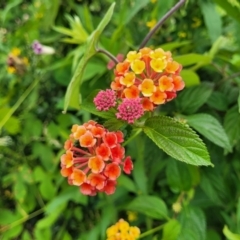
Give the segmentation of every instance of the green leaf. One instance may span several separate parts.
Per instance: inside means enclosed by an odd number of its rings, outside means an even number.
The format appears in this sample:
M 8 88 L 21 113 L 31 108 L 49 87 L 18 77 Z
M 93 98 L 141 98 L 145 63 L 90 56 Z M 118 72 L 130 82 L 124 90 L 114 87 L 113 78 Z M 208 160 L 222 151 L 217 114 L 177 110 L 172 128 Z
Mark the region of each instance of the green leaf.
M 207 105 L 210 106 L 210 107 L 220 111 L 226 111 L 228 107 L 228 100 L 226 96 L 222 93 L 217 91 L 214 91 L 208 99 L 207 101 Z
M 23 202 L 25 197 L 27 193 L 27 187 L 24 183 L 20 177 L 20 175 L 18 175 L 18 178 L 16 182 L 13 187 L 13 191 L 15 199 L 22 203 Z
M 202 84 L 198 86 L 194 86 L 189 88 L 187 88 L 179 94 L 176 103 L 178 108 L 180 112 L 185 113 L 191 114 L 196 112 L 208 99 L 213 91 L 212 86 L 207 85 L 209 84 L 203 84 L 202 82 Z
M 206 55 L 202 55 L 194 53 L 189 53 L 191 54 L 187 54 L 179 56 L 174 57 L 174 60 L 178 62 L 184 66 L 187 66 L 192 65 L 197 63 L 202 62 L 205 64 L 209 64 L 211 62 L 211 58 L 210 57 Z
M 116 118 L 113 118 L 109 119 L 103 124 L 105 128 L 106 127 L 109 131 L 116 131 L 126 126 L 127 125 L 125 121 L 120 120 Z
M 239 90 L 238 101 L 238 111 L 240 114 L 240 88 L 239 86 Z
M 169 221 L 164 225 L 163 232 L 162 240 L 176 240 L 179 235 L 179 234 L 181 230 L 181 226 L 179 222 L 175 219 L 172 219 Z
M 97 44 L 99 38 L 101 34 L 109 22 L 112 16 L 115 3 L 113 3 L 110 7 L 102 20 L 99 24 L 95 31 L 90 35 L 87 41 L 86 46 L 85 53 L 81 59 L 73 76 L 69 85 L 68 86 L 67 91 L 65 97 L 64 108 L 64 112 L 66 112 L 69 105 L 70 106 L 79 109 L 79 99 L 80 101 L 79 95 L 80 97 L 79 92 L 84 70 L 89 59 L 96 54 L 96 50 L 95 48 Z
M 128 177 L 124 175 L 121 175 L 118 179 L 118 186 L 122 186 L 129 191 L 137 193 L 137 189 L 135 183 Z
M 183 117 L 187 120 L 188 124 L 197 131 L 211 141 L 217 145 L 229 151 L 233 150 L 232 149 L 229 139 L 223 127 L 216 118 L 208 114 L 203 113 L 199 113 L 201 114 L 197 114 Z
M 233 146 L 237 143 L 240 138 L 240 114 L 238 111 L 238 106 L 236 105 L 229 110 L 227 112 L 224 118 L 224 128 L 229 138 L 231 145 Z
M 225 238 L 226 236 L 228 240 L 240 240 L 240 235 L 232 233 L 226 225 L 225 225 L 223 229 L 223 234 L 224 232 Z
M 199 85 L 200 83 L 200 79 L 199 77 L 194 71 L 186 69 L 183 69 L 180 74 L 183 79 L 185 83 L 186 87 L 194 86 L 195 85 Z
M 166 219 L 168 218 L 168 214 L 166 205 L 163 200 L 157 197 L 153 196 L 138 196 L 138 197 L 134 199 L 131 203 L 127 205 L 127 209 L 145 214 L 146 215 L 155 219 Z
M 9 118 L 9 119 L 4 126 L 4 127 L 9 133 L 10 134 L 14 135 L 18 133 L 19 133 L 20 129 L 20 123 L 19 119 L 13 116 Z
M 189 41 L 183 41 L 181 42 L 175 42 L 167 43 L 160 45 L 160 49 L 161 48 L 165 51 L 171 51 L 175 49 L 186 45 L 190 45 L 192 43 Z
M 210 1 L 200 1 L 200 6 L 204 19 L 205 24 L 208 30 L 208 33 L 210 37 L 212 43 L 213 43 L 221 36 L 222 32 L 222 23 L 221 18 L 219 14 L 216 10 L 216 7 L 214 3 Z
M 219 6 L 227 12 L 227 14 L 239 22 L 240 22 L 240 20 L 239 9 L 236 7 L 231 5 L 228 1 L 224 0 L 214 0 Z
M 200 179 L 199 173 L 199 169 L 195 166 L 187 165 L 181 162 L 176 161 L 173 159 L 168 159 L 166 175 L 167 175 L 167 180 L 170 187 L 172 191 L 177 192 L 190 190 L 194 185 L 198 184 L 198 183 Z
M 51 200 L 55 195 L 57 189 L 56 188 L 53 183 L 51 178 L 50 177 L 46 175 L 44 179 L 41 183 L 39 188 L 40 192 L 44 199 L 49 200 Z
M 203 213 L 200 209 L 196 208 L 187 207 L 182 210 L 182 211 L 180 215 L 179 221 L 181 225 L 181 231 L 180 236 L 176 239 L 179 240 L 205 240 L 206 236 L 206 222 L 205 217 Z
M 169 117 L 163 116 L 156 116 L 148 119 L 145 123 L 143 130 L 147 136 L 155 142 L 155 144 L 169 155 L 174 158 L 181 161 L 191 164 L 196 165 L 211 165 L 210 158 L 207 149 L 205 145 L 196 133 L 189 127 Z

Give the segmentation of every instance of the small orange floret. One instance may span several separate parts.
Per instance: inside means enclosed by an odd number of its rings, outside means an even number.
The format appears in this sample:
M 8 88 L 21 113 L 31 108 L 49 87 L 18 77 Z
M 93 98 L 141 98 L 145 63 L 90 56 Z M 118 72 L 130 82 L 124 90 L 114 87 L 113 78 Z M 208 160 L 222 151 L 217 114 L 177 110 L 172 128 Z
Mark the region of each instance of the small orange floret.
M 92 147 L 96 144 L 96 140 L 93 136 L 93 134 L 89 131 L 88 130 L 85 134 L 80 137 L 79 142 L 82 148 L 83 147 Z
M 92 196 L 96 195 L 96 191 L 95 190 L 91 185 L 87 183 L 83 183 L 80 187 L 80 192 L 85 195 L 89 195 Z
M 108 180 L 106 183 L 106 184 L 103 190 L 105 193 L 109 195 L 114 193 L 116 188 L 116 181 L 114 181 Z
M 120 161 L 124 158 L 125 150 L 120 144 L 117 144 L 117 146 L 113 148 L 111 148 L 111 153 L 113 161 L 118 162 L 116 163 L 122 162 Z
M 135 51 L 130 51 L 127 55 L 126 60 L 127 58 L 127 61 L 131 63 L 135 61 L 136 60 L 140 59 L 141 57 L 141 53 L 142 52 L 138 53 Z
M 73 132 L 73 137 L 76 139 L 78 139 L 83 135 L 85 134 L 87 130 L 86 129 L 84 126 L 78 126 L 74 133 Z
M 96 156 L 89 158 L 88 165 L 88 166 L 92 171 L 94 173 L 98 173 L 102 171 L 104 169 L 105 165 L 104 161 L 100 158 Z
M 64 146 L 65 151 L 66 150 L 70 150 L 73 145 L 73 142 L 69 139 L 65 141 Z
M 117 141 L 118 143 L 122 143 L 124 140 L 124 136 L 122 131 L 116 131 L 115 133 L 117 137 Z
M 83 124 L 84 127 L 88 130 L 89 130 L 98 123 L 92 120 L 87 121 L 89 122 Z
M 185 86 L 185 85 L 184 81 L 183 81 L 181 76 L 173 76 L 173 80 L 174 88 L 175 91 L 179 91 L 183 89 Z
M 151 101 L 155 104 L 157 105 L 165 103 L 165 102 L 167 95 L 163 92 L 160 91 L 160 90 L 156 90 L 158 91 L 154 92 L 152 96 L 150 97 L 150 101 Z
M 143 58 L 145 56 L 149 56 L 149 55 L 152 50 L 150 48 L 146 47 L 143 48 L 138 51 L 141 52 Z
M 122 90 L 123 86 L 120 82 L 120 77 L 116 77 L 114 81 L 111 82 L 111 89 L 115 91 L 117 91 Z
M 145 62 L 140 60 L 135 60 L 135 61 L 131 63 L 131 68 L 135 73 L 136 74 L 140 74 L 144 71 L 145 67 Z
M 61 164 L 65 166 L 66 166 L 66 168 L 72 167 L 73 163 L 73 154 L 72 152 L 68 150 L 67 152 L 66 150 L 66 154 L 62 155 L 61 160 Z
M 103 136 L 105 132 L 104 128 L 98 126 L 94 126 L 91 130 L 91 132 L 95 138 L 96 137 L 99 138 Z
M 101 174 L 97 174 L 91 173 L 88 177 L 89 182 L 91 186 L 96 187 L 96 189 L 100 190 L 104 188 L 105 184 L 105 180 L 106 178 Z
M 109 160 L 110 154 L 111 154 L 110 149 L 105 143 L 102 143 L 101 145 L 96 148 L 96 152 L 97 156 L 101 158 L 106 161 Z
M 144 79 L 142 83 L 139 86 L 139 88 L 142 93 L 145 97 L 148 97 L 152 95 L 154 91 L 155 93 L 156 89 L 156 85 L 155 87 L 154 83 L 152 79 Z
M 142 101 L 142 103 L 144 111 L 153 111 L 154 107 L 153 103 L 148 99 L 150 98 L 143 98 Z
M 140 97 L 139 96 L 139 94 L 140 92 L 137 86 L 133 85 L 130 87 L 123 90 L 125 91 L 123 91 L 126 98 L 131 99 Z
M 64 177 L 68 177 L 72 174 L 73 170 L 73 168 L 71 167 L 67 168 L 63 166 L 61 170 L 61 175 Z
M 150 52 L 150 57 L 153 59 L 165 59 L 166 58 L 165 53 L 165 51 L 163 49 L 159 48 L 155 50 Z
M 124 75 L 124 73 L 125 73 L 129 70 L 130 64 L 129 62 L 121 62 L 123 63 L 118 63 L 116 66 L 115 70 L 115 74 L 119 76 L 120 75 Z
M 173 80 L 171 77 L 163 76 L 161 78 L 160 76 L 159 83 L 159 90 L 163 92 L 166 91 L 172 91 L 174 87 Z
M 115 180 L 120 176 L 121 170 L 121 169 L 118 164 L 114 163 L 111 163 L 107 165 L 104 171 L 104 175 L 110 179 L 111 180 Z
M 133 85 L 135 81 L 135 74 L 133 72 L 129 72 L 127 73 L 122 77 L 120 79 L 120 83 L 125 86 L 129 87 Z
M 153 59 L 150 61 L 150 65 L 153 70 L 158 73 L 162 72 L 165 68 L 167 65 L 167 61 L 164 59 L 158 58 L 160 59 Z
M 71 176 L 72 181 L 73 185 L 79 186 L 86 181 L 86 175 L 82 170 L 75 168 L 74 168 L 72 173 Z
M 77 130 L 78 126 L 77 124 L 74 124 L 71 129 L 72 134 L 73 133 Z
M 110 148 L 115 147 L 118 142 L 118 140 L 116 134 L 113 132 L 109 132 L 105 134 L 103 138 L 104 143 Z
M 165 54 L 166 60 L 168 61 L 172 61 L 172 53 L 170 51 L 166 51 Z
M 178 63 L 175 61 L 170 61 L 172 62 L 168 62 L 166 67 L 166 71 L 169 73 L 173 73 L 174 74 L 179 68 L 179 63 Z

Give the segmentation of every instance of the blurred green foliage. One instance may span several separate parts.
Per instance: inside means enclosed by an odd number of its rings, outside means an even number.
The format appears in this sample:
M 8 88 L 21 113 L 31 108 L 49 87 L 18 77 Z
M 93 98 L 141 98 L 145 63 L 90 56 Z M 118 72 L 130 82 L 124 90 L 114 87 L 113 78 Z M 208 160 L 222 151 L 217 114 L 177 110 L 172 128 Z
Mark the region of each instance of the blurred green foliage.
M 66 114 L 63 114 L 65 92 L 86 50 L 94 51 L 89 45 L 89 39 L 106 13 L 113 1 L 85 0 L 80 1 L 46 0 L 1 0 L 0 5 L 0 149 L 0 240 L 12 239 L 35 240 L 49 239 L 60 240 L 76 239 L 85 240 L 106 239 L 105 230 L 121 217 L 131 220 L 130 215 L 136 214 L 130 225 L 138 226 L 143 232 L 162 226 L 159 230 L 143 238 L 147 240 L 218 240 L 223 239 L 240 240 L 240 90 L 240 0 L 190 0 L 161 27 L 149 42 L 149 46 L 160 47 L 173 53 L 174 59 L 183 65 L 182 75 L 187 86 L 175 100 L 161 107 L 160 112 L 165 115 L 172 116 L 196 130 L 207 146 L 214 167 L 198 167 L 177 161 L 167 155 L 141 133 L 127 145 L 127 152 L 134 160 L 134 170 L 131 176 L 124 175 L 119 178 L 117 190 L 114 195 L 108 196 L 101 194 L 95 197 L 84 197 L 76 187 L 69 186 L 59 173 L 60 156 L 63 152 L 63 143 L 67 139 L 73 124 L 80 124 L 92 118 L 103 123 L 106 116 L 97 116 L 86 111 L 93 107 L 87 105 L 87 96 L 95 90 L 108 88 L 113 76 L 112 72 L 107 69 L 108 58 L 102 54 L 94 55 L 85 66 L 79 96 L 79 84 L 75 85 L 75 103 L 71 104 Z M 106 28 L 102 26 L 98 46 L 106 49 L 114 55 L 120 53 L 125 54 L 130 50 L 136 50 L 149 30 L 148 23 L 161 18 L 177 1 L 117 0 L 112 18 Z M 55 55 L 34 54 L 31 46 L 35 39 L 55 49 Z M 83 108 L 77 109 L 80 98 L 83 103 Z M 110 127 L 115 123 L 110 121 L 105 123 Z

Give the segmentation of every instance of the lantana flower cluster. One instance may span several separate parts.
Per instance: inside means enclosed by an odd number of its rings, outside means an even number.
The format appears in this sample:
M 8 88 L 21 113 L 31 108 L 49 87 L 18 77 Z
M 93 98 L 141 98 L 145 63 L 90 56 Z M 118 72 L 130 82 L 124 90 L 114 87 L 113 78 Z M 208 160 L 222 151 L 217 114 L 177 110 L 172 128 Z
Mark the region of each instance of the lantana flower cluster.
M 145 111 L 153 111 L 158 106 L 172 100 L 177 96 L 177 92 L 183 89 L 185 85 L 180 73 L 182 66 L 177 62 L 173 60 L 171 53 L 160 48 L 153 50 L 147 47 L 145 47 L 137 51 L 130 51 L 127 55 L 126 59 L 122 62 L 117 64 L 114 70 L 115 79 L 111 84 L 111 89 L 107 89 L 106 91 L 100 91 L 98 95 L 95 97 L 94 102 L 97 109 L 101 111 L 107 111 L 112 107 L 116 107 L 118 111 L 116 115 L 117 118 L 127 121 L 128 123 L 132 123 L 143 115 Z
M 120 131 L 110 132 L 101 125 L 94 121 L 90 120 L 82 125 L 73 124 L 69 139 L 66 141 L 64 146 L 66 153 L 61 156 L 61 173 L 63 177 L 67 177 L 69 185 L 74 185 L 80 187 L 80 190 L 83 194 L 93 196 L 98 192 L 104 192 L 107 194 L 113 194 L 117 183 L 116 179 L 120 176 L 122 168 L 126 174 L 130 174 L 133 168 L 133 164 L 130 156 L 125 157 L 125 149 L 121 144 L 124 140 L 123 133 Z
M 130 226 L 129 223 L 122 219 L 121 219 L 114 225 L 113 225 L 107 229 L 106 234 L 107 232 L 107 240 L 137 240 L 140 235 L 140 230 L 138 227 L 134 226 Z

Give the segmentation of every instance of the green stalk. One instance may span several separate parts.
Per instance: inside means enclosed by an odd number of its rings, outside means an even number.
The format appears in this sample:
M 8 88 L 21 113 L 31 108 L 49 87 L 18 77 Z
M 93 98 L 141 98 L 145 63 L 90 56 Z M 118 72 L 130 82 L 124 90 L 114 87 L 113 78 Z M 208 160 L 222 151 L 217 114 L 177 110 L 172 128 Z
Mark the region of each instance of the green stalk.
M 0 124 L 0 131 L 2 128 L 9 119 L 19 107 L 22 103 L 28 96 L 38 83 L 40 79 L 36 79 L 26 90 L 23 94 L 18 100 L 13 107 L 12 107 L 1 121 Z
M 145 237 L 154 233 L 160 230 L 164 227 L 165 224 L 164 224 L 162 225 L 161 225 L 157 227 L 147 231 L 141 234 L 138 239 Z

